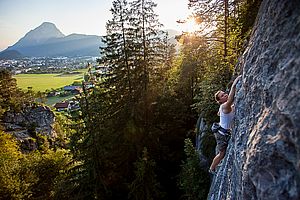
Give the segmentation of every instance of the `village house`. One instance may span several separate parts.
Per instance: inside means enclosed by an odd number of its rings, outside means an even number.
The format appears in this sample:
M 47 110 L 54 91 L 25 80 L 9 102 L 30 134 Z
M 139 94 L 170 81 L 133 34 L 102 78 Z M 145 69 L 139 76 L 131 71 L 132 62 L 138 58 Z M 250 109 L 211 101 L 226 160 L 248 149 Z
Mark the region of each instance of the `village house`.
M 79 86 L 74 86 L 70 85 L 72 86 L 64 86 L 64 91 L 67 91 L 72 93 L 73 94 L 80 94 L 82 92 L 82 88 Z
M 58 103 L 57 103 L 53 106 L 57 109 L 56 110 L 60 112 L 61 111 L 68 111 L 70 108 L 70 103 L 68 102 L 60 102 Z

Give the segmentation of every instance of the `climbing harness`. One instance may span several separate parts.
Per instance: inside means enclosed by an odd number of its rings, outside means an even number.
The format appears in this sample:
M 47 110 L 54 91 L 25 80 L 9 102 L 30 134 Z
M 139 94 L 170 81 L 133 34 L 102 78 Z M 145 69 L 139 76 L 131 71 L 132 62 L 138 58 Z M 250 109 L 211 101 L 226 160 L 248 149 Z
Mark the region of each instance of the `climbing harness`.
M 217 133 L 217 132 L 221 134 L 221 135 L 230 136 L 231 136 L 231 134 L 230 129 L 225 129 L 221 127 L 219 123 L 215 122 L 214 124 L 213 122 L 211 129 L 213 133 Z

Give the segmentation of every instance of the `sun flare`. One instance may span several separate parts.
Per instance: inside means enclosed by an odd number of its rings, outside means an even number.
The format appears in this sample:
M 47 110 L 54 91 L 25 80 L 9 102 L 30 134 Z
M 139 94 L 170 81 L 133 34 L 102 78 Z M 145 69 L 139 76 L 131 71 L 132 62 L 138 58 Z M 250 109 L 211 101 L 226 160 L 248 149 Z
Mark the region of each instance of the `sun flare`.
M 184 31 L 187 32 L 191 33 L 197 31 L 198 29 L 198 23 L 197 25 L 195 18 L 193 17 L 191 17 L 187 19 L 184 25 Z

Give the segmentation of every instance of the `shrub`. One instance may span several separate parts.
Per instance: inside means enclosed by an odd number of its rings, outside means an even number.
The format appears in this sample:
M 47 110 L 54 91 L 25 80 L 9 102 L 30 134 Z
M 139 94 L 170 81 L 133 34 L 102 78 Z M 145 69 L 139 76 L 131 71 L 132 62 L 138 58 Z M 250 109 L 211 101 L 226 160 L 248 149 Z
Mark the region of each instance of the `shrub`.
M 192 200 L 197 200 L 206 199 L 209 190 L 210 182 L 208 173 L 200 167 L 200 161 L 198 153 L 194 147 L 190 139 L 186 139 L 185 142 L 185 148 L 186 160 L 182 163 L 181 167 L 181 171 L 179 175 L 179 179 L 178 184 L 180 188 L 184 191 L 184 195 L 183 199 Z
M 71 163 L 71 158 L 66 150 L 61 150 L 55 151 L 48 149 L 47 151 L 43 150 L 43 153 L 36 151 L 26 154 L 22 154 L 19 148 L 17 141 L 13 139 L 13 137 L 1 131 L 0 132 L 0 199 L 52 199 L 55 193 L 56 187 L 56 183 L 63 179 L 65 170 L 67 170 L 69 163 Z

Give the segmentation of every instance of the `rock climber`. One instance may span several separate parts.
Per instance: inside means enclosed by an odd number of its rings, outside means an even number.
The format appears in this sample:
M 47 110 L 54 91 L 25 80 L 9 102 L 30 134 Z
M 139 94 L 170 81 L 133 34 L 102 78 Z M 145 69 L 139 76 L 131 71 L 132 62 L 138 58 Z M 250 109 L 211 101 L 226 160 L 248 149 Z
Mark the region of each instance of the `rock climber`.
M 217 147 L 218 153 L 213 160 L 209 170 L 210 173 L 215 174 L 217 165 L 221 162 L 225 155 L 228 144 L 231 134 L 231 128 L 234 115 L 234 105 L 233 105 L 236 88 L 236 85 L 241 77 L 241 75 L 234 80 L 230 90 L 229 95 L 224 92 L 220 90 L 220 91 L 216 92 L 215 96 L 215 100 L 220 104 L 220 106 L 218 114 L 220 116 L 220 120 L 219 124 L 220 126 L 219 130 L 215 133 L 214 133 L 217 144 Z

